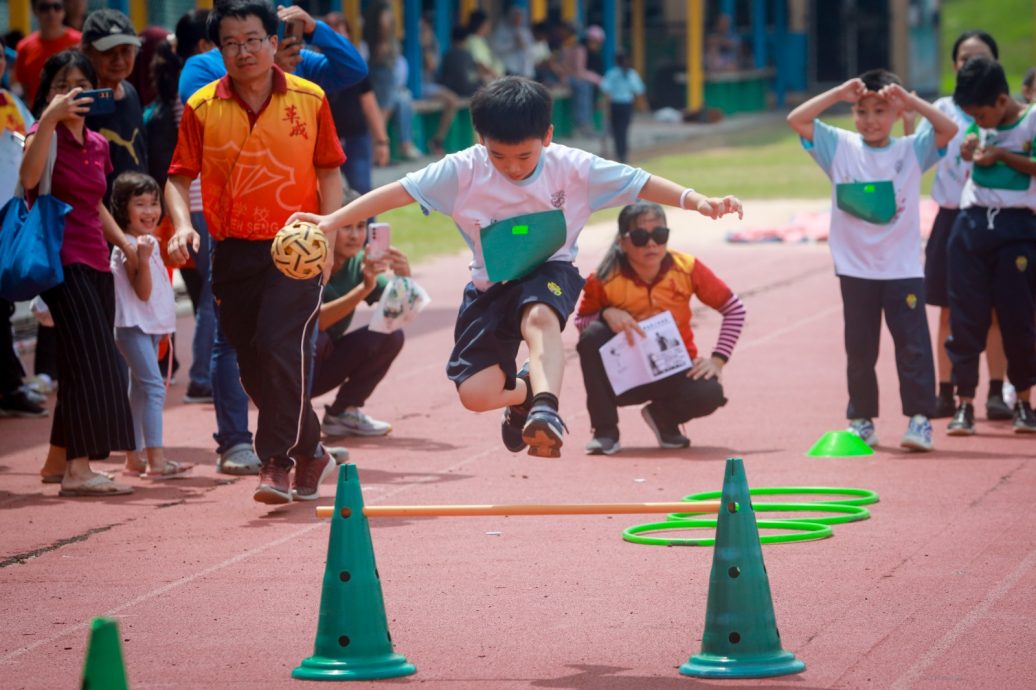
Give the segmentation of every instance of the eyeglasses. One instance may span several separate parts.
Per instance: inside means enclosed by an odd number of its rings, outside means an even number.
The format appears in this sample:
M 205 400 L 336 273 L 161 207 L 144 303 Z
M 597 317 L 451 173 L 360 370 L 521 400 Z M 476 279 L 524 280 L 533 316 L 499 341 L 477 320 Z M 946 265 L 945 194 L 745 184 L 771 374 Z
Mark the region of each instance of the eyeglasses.
M 35 6 L 38 13 L 56 12 L 61 11 L 64 9 L 63 5 L 60 3 L 42 3 Z
M 629 238 L 634 247 L 645 247 L 648 243 L 649 239 L 653 240 L 658 245 L 662 245 L 667 243 L 670 231 L 667 227 L 656 227 L 649 231 L 642 229 L 635 229 L 622 234 Z
M 256 37 L 250 38 L 242 42 L 230 41 L 222 41 L 220 50 L 229 56 L 235 56 L 241 53 L 243 50 L 249 53 L 255 53 L 259 51 L 263 43 L 269 39 L 270 35 L 260 38 Z

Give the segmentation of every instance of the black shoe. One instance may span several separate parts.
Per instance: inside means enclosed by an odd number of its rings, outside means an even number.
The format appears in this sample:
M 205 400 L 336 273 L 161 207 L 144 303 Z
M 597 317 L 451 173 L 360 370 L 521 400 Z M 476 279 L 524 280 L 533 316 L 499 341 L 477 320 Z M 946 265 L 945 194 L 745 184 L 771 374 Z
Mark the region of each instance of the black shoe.
M 680 432 L 677 424 L 668 424 L 658 418 L 657 413 L 652 411 L 650 404 L 641 409 L 641 415 L 649 427 L 655 434 L 659 447 L 670 449 L 686 448 L 690 446 L 690 440 Z
M 1029 402 L 1017 401 L 1014 408 L 1013 419 L 1013 426 L 1015 433 L 1036 433 L 1036 416 Z
M 995 394 L 988 397 L 986 404 L 987 419 L 992 420 L 1011 420 L 1015 415 L 1011 408 L 1005 401 L 1001 394 Z
M 947 434 L 951 436 L 967 436 L 975 434 L 974 410 L 972 403 L 961 403 L 957 409 L 952 419 L 947 428 Z
M 206 388 L 190 382 L 182 401 L 186 404 L 197 404 L 213 402 L 213 393 L 211 388 Z
M 501 437 L 506 448 L 513 453 L 518 453 L 525 449 L 527 445 L 521 435 L 529 414 L 529 407 L 522 405 L 513 405 L 505 408 L 501 422 Z M 529 386 L 528 359 L 521 368 L 517 373 L 515 377 L 523 380 Z
M 949 418 L 953 417 L 956 407 L 953 397 L 948 397 L 938 396 L 936 403 L 935 412 L 930 419 Z
M 586 444 L 585 448 L 587 455 L 613 455 L 619 452 L 621 448 L 618 438 L 618 428 L 610 429 L 594 430 L 592 439 Z
M 48 411 L 44 408 L 30 400 L 24 391 L 19 390 L 7 395 L 0 396 L 0 416 L 21 417 L 42 417 L 48 415 Z
M 560 450 L 563 444 L 562 434 L 568 430 L 557 411 L 546 405 L 536 405 L 530 410 L 527 421 L 522 431 L 523 440 L 529 447 L 529 455 L 546 458 L 555 458 L 560 457 Z

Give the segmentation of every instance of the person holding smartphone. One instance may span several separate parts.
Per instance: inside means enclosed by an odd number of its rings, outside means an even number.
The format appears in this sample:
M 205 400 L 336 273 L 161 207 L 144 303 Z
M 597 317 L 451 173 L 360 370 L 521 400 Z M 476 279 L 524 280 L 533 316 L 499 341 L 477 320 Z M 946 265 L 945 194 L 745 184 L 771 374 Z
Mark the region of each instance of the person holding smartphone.
M 359 222 L 345 226 L 338 232 L 331 277 L 323 292 L 318 324 L 319 328 L 313 386 L 313 397 L 338 388 L 335 400 L 325 408 L 322 424 L 323 433 L 331 438 L 345 436 L 383 436 L 392 430 L 392 424 L 369 417 L 362 408 L 402 349 L 405 339 L 402 330 L 385 333 L 375 332 L 366 327 L 348 331 L 356 308 L 361 302 L 376 305 L 388 283 L 385 272 L 391 270 L 396 276 L 410 276 L 410 267 L 406 255 L 388 244 L 388 224 L 380 223 L 384 245 L 373 252 L 374 236 L 368 243 L 369 223 Z M 358 193 L 351 191 L 346 194 L 345 204 L 359 198 Z
M 129 18 L 119 10 L 101 9 L 90 13 L 85 21 L 82 38 L 82 49 L 89 59 L 97 75 L 99 89 L 111 90 L 112 107 L 95 109 L 87 116 L 86 126 L 104 136 L 110 144 L 112 170 L 108 177 L 105 204 L 109 202 L 112 184 L 119 174 L 130 171 L 148 173 L 146 138 L 142 105 L 137 91 L 127 80 L 133 69 L 141 43 Z M 110 98 L 106 93 L 102 98 Z
M 65 281 L 41 295 L 52 313 L 56 331 L 59 385 L 47 459 L 41 474 L 45 483 L 61 483 L 60 496 L 106 496 L 130 493 L 132 488 L 114 483 L 108 475 L 91 470 L 90 459 L 104 459 L 113 451 L 133 450 L 135 443 L 131 413 L 127 396 L 127 377 L 114 341 L 115 297 L 109 258 L 109 242 L 127 254 L 127 267 L 136 270 L 136 252 L 103 204 L 105 174 L 111 170 L 108 141 L 85 126 L 84 119 L 92 101 L 81 93 L 97 86 L 91 62 L 81 52 L 69 50 L 51 57 L 44 65 L 34 110 L 39 119 L 28 132 L 19 178 L 32 203 L 45 171 L 52 141 L 57 145 L 51 180 L 54 196 L 72 206 L 65 218 L 61 257 Z

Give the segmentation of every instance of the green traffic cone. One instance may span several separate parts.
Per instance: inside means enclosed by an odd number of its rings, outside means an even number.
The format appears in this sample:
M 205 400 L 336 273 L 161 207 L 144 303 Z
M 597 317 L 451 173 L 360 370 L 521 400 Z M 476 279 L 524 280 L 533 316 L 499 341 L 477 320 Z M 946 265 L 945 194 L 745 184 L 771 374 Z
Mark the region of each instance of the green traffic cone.
M 363 513 L 363 500 L 355 464 L 346 464 L 339 467 L 339 477 L 325 570 L 314 654 L 302 662 L 291 674 L 295 679 L 338 681 L 389 678 L 413 674 L 417 669 L 403 656 L 395 653 L 388 628 L 380 580 L 376 567 L 368 520 Z
M 698 677 L 743 678 L 769 677 L 800 672 L 806 667 L 804 663 L 782 649 L 776 624 L 768 578 L 764 565 L 756 521 L 742 460 L 738 458 L 728 458 L 722 493 L 722 508 L 719 514 L 701 652 L 680 667 L 681 674 Z
M 853 432 L 844 430 L 827 432 L 813 445 L 806 455 L 812 457 L 846 457 L 871 455 L 875 452 L 866 442 Z
M 127 690 L 128 686 L 123 661 L 117 622 L 111 619 L 99 617 L 91 621 L 91 630 L 81 684 L 81 690 Z

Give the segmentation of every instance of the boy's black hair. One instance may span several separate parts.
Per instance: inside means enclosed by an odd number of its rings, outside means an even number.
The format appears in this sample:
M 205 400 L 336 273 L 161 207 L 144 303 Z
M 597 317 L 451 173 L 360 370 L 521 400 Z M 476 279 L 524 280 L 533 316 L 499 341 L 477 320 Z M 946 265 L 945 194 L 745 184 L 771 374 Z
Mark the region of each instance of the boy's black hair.
M 467 28 L 468 28 L 470 34 L 474 34 L 478 32 L 482 26 L 487 22 L 489 18 L 486 12 L 480 9 L 475 9 L 469 16 Z
M 882 69 L 872 69 L 861 74 L 859 78 L 864 84 L 867 90 L 871 92 L 879 92 L 882 88 L 894 84 L 901 85 L 902 83 L 898 76 L 888 70 Z
M 132 198 L 145 194 L 154 194 L 159 201 L 161 201 L 161 192 L 158 184 L 154 178 L 147 174 L 135 171 L 127 171 L 119 175 L 113 183 L 110 203 L 112 216 L 119 227 L 124 229 L 128 223 L 128 207 Z
M 551 125 L 552 107 L 552 98 L 548 90 L 541 84 L 525 77 L 511 76 L 495 80 L 477 90 L 470 100 L 470 111 L 474 128 L 483 138 L 495 140 L 506 144 L 515 144 L 534 138 L 542 140 L 547 134 Z
M 208 39 L 207 28 L 207 21 L 211 11 L 207 9 L 195 9 L 187 12 L 177 21 L 174 32 L 176 37 L 176 54 L 184 61 L 199 52 L 199 42 L 204 39 Z
M 983 57 L 976 57 L 968 60 L 962 68 L 958 71 L 953 99 L 956 104 L 962 108 L 970 106 L 978 107 L 995 105 L 1000 95 L 1010 95 L 1010 89 L 1003 69 L 997 61 Z
M 1032 88 L 1036 80 L 1036 67 L 1030 67 L 1027 71 L 1024 77 L 1022 82 L 1025 87 Z
M 58 53 L 50 57 L 45 63 L 41 71 L 40 83 L 31 108 L 33 114 L 37 119 L 41 117 L 48 104 L 48 96 L 55 78 L 69 68 L 77 68 L 91 84 L 93 88 L 97 88 L 97 79 L 95 70 L 91 61 L 81 51 L 70 49 Z
M 970 30 L 961 33 L 955 41 L 952 48 L 951 56 L 954 63 L 956 63 L 960 46 L 966 41 L 972 38 L 976 38 L 986 44 L 990 49 L 994 59 L 998 59 L 999 55 L 998 46 L 995 40 L 991 35 L 984 31 L 978 30 Z
M 216 3 L 207 20 L 207 32 L 210 41 L 218 47 L 222 47 L 219 34 L 221 21 L 225 18 L 230 17 L 242 19 L 252 16 L 259 18 L 267 35 L 277 35 L 278 17 L 272 5 L 265 0 L 223 0 Z
M 466 27 L 462 26 L 455 26 L 451 31 L 451 43 L 456 44 L 464 42 L 468 38 L 469 33 Z

